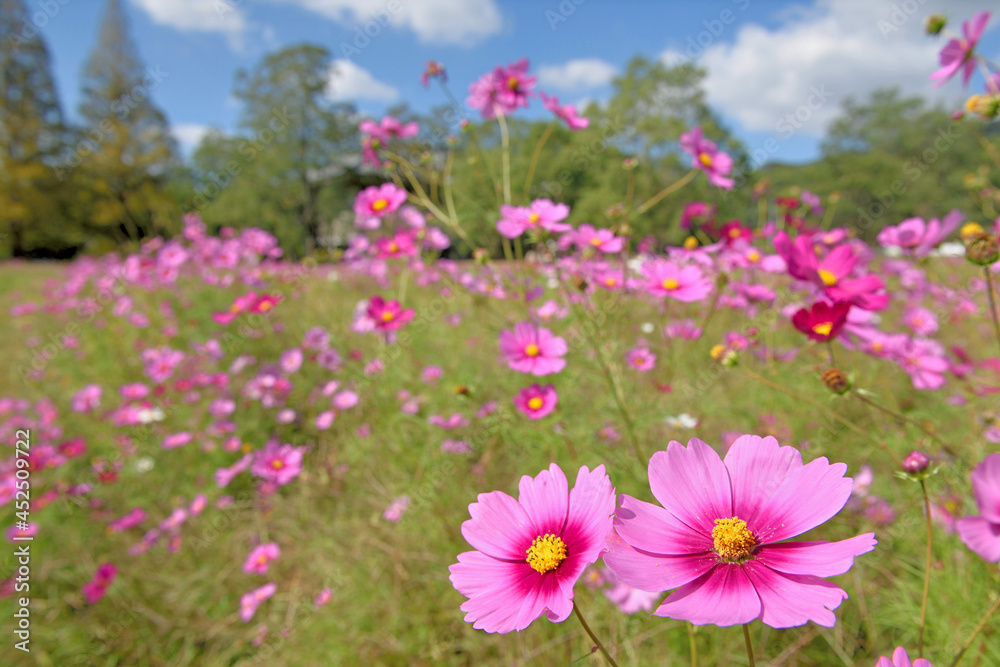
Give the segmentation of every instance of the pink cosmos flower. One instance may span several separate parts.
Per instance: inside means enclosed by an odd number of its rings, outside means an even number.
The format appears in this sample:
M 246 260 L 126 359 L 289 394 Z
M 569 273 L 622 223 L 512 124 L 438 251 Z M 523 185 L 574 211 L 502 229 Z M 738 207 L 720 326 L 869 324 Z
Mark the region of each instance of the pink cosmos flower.
M 654 368 L 656 363 L 657 355 L 644 346 L 640 345 L 628 351 L 625 356 L 625 360 L 628 365 L 641 372 L 645 372 Z
M 105 594 L 107 589 L 115 579 L 118 573 L 117 569 L 113 563 L 103 563 L 97 569 L 92 580 L 83 586 L 82 591 L 88 604 L 94 604 L 100 600 Z
M 569 314 L 569 309 L 552 300 L 548 300 L 543 304 L 534 309 L 535 314 L 540 320 L 547 321 L 553 319 L 563 319 Z
M 616 605 L 621 612 L 628 614 L 634 614 L 640 611 L 653 611 L 662 593 L 643 591 L 628 585 L 618 580 L 612 570 L 605 568 L 603 575 L 604 581 L 612 586 L 604 590 L 603 594 Z
M 725 176 L 732 171 L 733 159 L 726 153 L 719 151 L 716 144 L 703 138 L 701 127 L 696 127 L 688 132 L 681 135 L 680 142 L 681 148 L 692 156 L 691 166 L 704 172 L 710 183 L 724 189 L 732 189 L 734 185 L 734 180 Z
M 713 624 L 724 626 L 748 623 L 756 618 L 775 628 L 795 627 L 810 621 L 831 628 L 837 620 L 833 612 L 847 596 L 844 591 L 821 578 L 848 572 L 855 557 L 872 550 L 876 543 L 871 533 L 838 542 L 781 542 L 817 527 L 839 512 L 851 494 L 852 480 L 844 477 L 846 464 L 831 464 L 823 457 L 804 465 L 797 449 L 780 446 L 775 438 L 744 435 L 735 441 L 723 461 L 711 446 L 694 437 L 686 447 L 672 440 L 665 451 L 655 453 L 649 463 L 650 487 L 663 508 L 622 494 L 614 523 L 617 535 L 608 538 L 612 546 L 604 561 L 624 583 L 645 590 L 675 590 L 658 608 L 655 615 L 689 621 L 696 625 Z
M 428 384 L 434 384 L 442 377 L 443 371 L 440 366 L 429 365 L 423 368 L 421 372 L 421 377 L 422 381 Z
M 549 97 L 545 93 L 540 91 L 540 96 L 545 107 L 559 118 L 565 121 L 570 130 L 576 131 L 589 127 L 589 119 L 580 117 L 575 106 L 571 104 L 562 106 L 559 103 L 558 97 L 554 96 Z
M 303 351 L 298 348 L 292 348 L 282 352 L 279 363 L 282 370 L 285 374 L 290 374 L 298 371 L 302 364 L 304 359 Z
M 645 280 L 644 286 L 649 294 L 656 296 L 668 296 L 681 302 L 694 302 L 702 300 L 712 291 L 713 285 L 712 281 L 704 275 L 701 269 L 695 265 L 679 266 L 672 262 L 658 258 L 644 262 L 641 268 L 641 272 Z
M 986 456 L 980 464 L 971 473 L 973 492 L 980 514 L 976 516 L 964 517 L 957 520 L 956 529 L 963 543 L 974 552 L 988 562 L 1000 562 L 1000 453 L 993 453 Z
M 959 71 L 963 70 L 963 85 L 967 85 L 976 67 L 976 61 L 974 57 L 974 51 L 990 17 L 990 12 L 980 12 L 973 14 L 971 20 L 962 22 L 963 39 L 951 39 L 940 52 L 939 59 L 942 67 L 930 75 L 930 79 L 939 79 L 935 87 L 941 86 Z
M 85 413 L 99 407 L 102 390 L 100 386 L 96 384 L 89 384 L 74 395 L 71 401 L 71 408 L 74 412 Z
M 332 592 L 330 588 L 324 588 L 318 593 L 314 599 L 314 606 L 318 607 L 326 605 L 332 598 Z
M 520 479 L 518 500 L 501 491 L 478 495 L 478 502 L 469 505 L 471 518 L 462 524 L 462 534 L 475 550 L 462 553 L 450 568 L 450 579 L 457 591 L 469 599 L 460 607 L 475 629 L 501 633 L 522 630 L 545 612 L 551 622 L 563 622 L 573 610 L 573 588 L 587 566 L 595 562 L 605 548 L 614 509 L 614 490 L 602 464 L 592 472 L 585 466 L 580 468 L 572 492 L 562 470 L 553 463 L 534 478 L 526 475 Z
M 522 390 L 513 399 L 515 406 L 532 420 L 540 419 L 552 413 L 558 402 L 558 394 L 552 385 L 541 386 L 536 383 Z
M 335 394 L 331 399 L 331 405 L 338 410 L 347 410 L 356 406 L 359 401 L 359 397 L 356 392 L 349 390 L 344 390 Z
M 399 330 L 414 318 L 414 309 L 403 309 L 397 300 L 384 301 L 381 296 L 377 295 L 372 297 L 368 303 L 365 314 L 373 324 L 374 329 L 386 332 Z
M 243 622 L 249 622 L 253 617 L 258 607 L 275 593 L 277 586 L 273 583 L 269 583 L 243 595 L 240 601 L 240 617 Z
M 880 245 L 884 247 L 898 247 L 905 253 L 911 254 L 916 257 L 924 257 L 954 231 L 961 224 L 965 217 L 957 208 L 946 214 L 942 222 L 935 218 L 926 223 L 922 218 L 910 218 L 905 220 L 898 225 L 886 227 L 878 234 L 877 239 Z
M 447 75 L 443 66 L 436 61 L 431 60 L 426 63 L 425 69 L 421 76 L 421 83 L 425 88 L 429 87 L 429 82 L 430 78 L 440 78 L 442 83 L 447 82 Z
M 280 556 L 280 548 L 278 544 L 274 542 L 270 542 L 255 547 L 249 554 L 243 566 L 243 571 L 249 574 L 265 574 L 269 567 L 270 562 L 276 559 Z
M 934 667 L 927 659 L 919 658 L 911 662 L 910 658 L 906 650 L 900 646 L 895 649 L 891 660 L 883 655 L 873 667 Z
M 509 367 L 513 370 L 538 376 L 559 373 L 566 366 L 566 361 L 562 358 L 567 353 L 568 348 L 564 339 L 554 335 L 548 329 L 536 326 L 529 322 L 520 322 L 514 326 L 513 331 L 507 330 L 502 331 L 499 338 L 500 349 L 506 358 Z
M 590 248 L 609 254 L 621 252 L 624 246 L 625 238 L 616 237 L 610 229 L 598 229 L 591 225 L 585 223 L 580 225 L 578 229 L 567 233 L 560 240 L 560 247 L 567 247 L 574 243 L 580 251 Z
M 882 310 L 888 306 L 889 296 L 884 290 L 885 284 L 879 276 L 871 274 L 856 278 L 849 278 L 861 258 L 854 248 L 847 244 L 834 247 L 821 260 L 817 256 L 815 247 L 810 235 L 801 233 L 792 241 L 783 229 L 776 234 L 773 241 L 775 249 L 785 261 L 789 275 L 797 279 L 811 282 L 821 288 L 832 301 L 845 301 L 864 310 Z
M 112 521 L 109 525 L 108 531 L 111 533 L 116 533 L 124 531 L 136 526 L 146 519 L 147 514 L 141 507 L 135 507 L 130 512 L 116 520 Z
M 315 425 L 318 430 L 326 430 L 331 427 L 335 420 L 335 413 L 330 410 L 319 413 L 315 420 Z
M 377 259 L 386 259 L 410 257 L 416 256 L 419 251 L 418 245 L 416 243 L 414 234 L 409 230 L 401 230 L 391 237 L 381 237 L 376 240 L 374 249 Z
M 370 186 L 357 194 L 354 204 L 354 209 L 356 216 L 356 220 L 368 221 L 373 218 L 380 219 L 399 209 L 407 199 L 407 192 L 399 188 L 394 183 L 385 183 L 380 186 Z
M 300 474 L 302 469 L 301 465 L 304 448 L 300 447 L 294 447 L 289 444 L 280 444 L 272 439 L 265 447 L 255 455 L 250 468 L 252 474 L 268 482 L 272 482 L 280 486 L 287 484 Z
M 409 506 L 410 500 L 409 496 L 403 496 L 395 497 L 383 513 L 382 518 L 393 523 L 398 523 Z
M 428 419 L 429 423 L 445 430 L 453 430 L 459 428 L 463 428 L 469 425 L 470 421 L 460 413 L 455 413 L 446 418 L 441 415 L 431 415 Z
M 529 61 L 523 58 L 505 67 L 499 66 L 469 86 L 470 94 L 467 100 L 468 107 L 479 110 L 484 118 L 494 118 L 498 112 L 508 115 L 519 107 L 528 107 L 528 97 L 534 96 L 533 88 L 537 78 L 527 74 Z
M 569 215 L 570 209 L 566 204 L 557 204 L 548 199 L 535 199 L 529 207 L 519 207 L 504 205 L 500 207 L 501 218 L 497 223 L 497 229 L 501 235 L 511 239 L 516 238 L 528 230 L 539 228 L 555 233 L 562 233 L 571 229 L 570 225 L 561 222 Z
M 251 291 L 235 299 L 227 311 L 219 313 L 219 312 L 213 314 L 213 320 L 219 324 L 223 325 L 227 325 L 248 309 L 257 300 L 257 296 L 256 292 Z
M 921 307 L 910 307 L 904 314 L 903 321 L 917 334 L 921 336 L 929 336 L 937 332 L 939 327 L 939 323 L 935 314 L 928 309 Z
M 440 447 L 441 451 L 453 454 L 464 454 L 471 451 L 471 446 L 465 441 L 453 439 L 447 439 L 442 442 Z

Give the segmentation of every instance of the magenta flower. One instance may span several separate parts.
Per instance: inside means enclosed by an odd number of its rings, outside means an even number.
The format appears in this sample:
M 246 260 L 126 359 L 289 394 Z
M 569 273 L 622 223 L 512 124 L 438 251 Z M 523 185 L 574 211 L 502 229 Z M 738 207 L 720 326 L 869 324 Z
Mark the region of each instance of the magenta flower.
M 425 69 L 421 76 L 421 83 L 425 88 L 429 87 L 429 80 L 432 78 L 440 78 L 442 83 L 447 82 L 447 75 L 443 66 L 436 61 L 431 60 L 427 61 Z
M 393 523 L 398 523 L 408 508 L 410 503 L 410 496 L 399 496 L 394 498 L 391 503 L 384 511 L 382 515 L 384 519 Z
M 586 466 L 580 467 L 574 488 L 569 492 L 566 478 L 560 467 L 553 463 L 534 478 L 526 475 L 520 479 L 518 500 L 501 491 L 478 495 L 478 502 L 469 505 L 471 518 L 462 524 L 462 534 L 475 550 L 462 553 L 450 568 L 450 579 L 457 591 L 469 599 L 460 607 L 475 629 L 501 633 L 522 630 L 545 612 L 551 622 L 563 622 L 573 610 L 573 587 L 587 566 L 595 562 L 606 548 L 606 538 L 611 528 L 611 515 L 614 511 L 614 490 L 602 464 L 591 472 Z
M 568 350 L 565 340 L 552 334 L 547 328 L 537 327 L 529 322 L 521 322 L 514 326 L 513 331 L 505 330 L 500 334 L 499 343 L 501 351 L 506 358 L 509 367 L 514 370 L 538 376 L 558 373 L 565 367 L 566 361 L 562 358 Z
M 927 659 L 919 658 L 911 662 L 910 658 L 906 650 L 900 646 L 895 649 L 891 660 L 883 655 L 873 667 L 934 667 Z
M 917 257 L 925 256 L 953 232 L 961 224 L 965 217 L 957 208 L 946 214 L 942 222 L 935 218 L 925 223 L 922 218 L 910 218 L 905 220 L 898 225 L 883 228 L 877 237 L 878 243 L 884 247 L 898 247 L 904 252 Z
M 507 238 L 516 238 L 528 230 L 539 228 L 555 233 L 561 233 L 572 229 L 569 225 L 561 222 L 569 215 L 570 209 L 566 204 L 557 204 L 548 199 L 538 199 L 533 201 L 529 207 L 519 207 L 504 205 L 500 207 L 501 218 L 497 223 L 498 232 Z
M 280 444 L 276 441 L 269 441 L 263 450 L 257 452 L 253 459 L 250 469 L 251 473 L 267 482 L 271 482 L 280 486 L 287 484 L 300 474 L 302 469 L 301 465 L 304 448 L 298 448 L 288 444 Z
M 446 418 L 441 415 L 431 415 L 428 419 L 429 423 L 445 430 L 452 430 L 465 427 L 469 425 L 470 421 L 460 413 L 455 413 Z
M 359 192 L 355 199 L 354 208 L 357 220 L 369 221 L 373 218 L 379 219 L 399 209 L 406 200 L 407 196 L 406 191 L 399 188 L 394 183 L 385 183 L 380 186 L 371 186 Z M 362 226 L 369 225 L 365 228 L 370 228 L 370 222 L 365 222 Z M 378 227 L 377 220 L 375 226 Z
M 136 526 L 146 519 L 146 513 L 141 507 L 135 507 L 130 512 L 116 520 L 112 521 L 109 525 L 108 532 L 115 533 L 124 531 Z
M 628 365 L 641 372 L 645 372 L 654 368 L 656 363 L 657 355 L 644 346 L 640 345 L 626 352 L 625 360 Z
M 85 387 L 75 394 L 71 400 L 71 409 L 75 412 L 89 412 L 95 408 L 99 407 L 102 390 L 100 386 L 96 384 L 90 384 Z
M 993 453 L 986 456 L 980 464 L 971 473 L 973 492 L 980 514 L 976 516 L 964 517 L 957 520 L 956 528 L 960 538 L 967 547 L 988 562 L 1000 562 L 1000 453 Z
M 275 593 L 277 586 L 273 583 L 269 583 L 243 595 L 240 601 L 240 617 L 243 622 L 249 622 L 253 617 L 258 607 Z
M 974 50 L 981 36 L 990 17 L 990 12 L 981 12 L 973 14 L 971 20 L 962 22 L 963 39 L 951 39 L 940 52 L 939 60 L 942 67 L 930 75 L 930 79 L 939 79 L 935 87 L 941 86 L 959 71 L 963 69 L 963 85 L 967 85 L 975 69 L 976 63 L 974 56 Z
M 384 301 L 381 296 L 376 295 L 371 298 L 367 306 L 365 314 L 373 324 L 374 329 L 385 332 L 399 330 L 414 318 L 414 309 L 403 309 L 397 300 Z
M 733 159 L 726 153 L 719 151 L 716 144 L 703 138 L 701 127 L 695 127 L 690 131 L 681 135 L 680 144 L 682 149 L 692 156 L 691 166 L 704 172 L 710 183 L 724 189 L 732 189 L 734 185 L 734 179 L 725 177 L 732 171 Z
M 529 67 L 529 61 L 523 58 L 505 67 L 497 67 L 469 86 L 470 94 L 466 102 L 470 108 L 479 110 L 484 118 L 494 118 L 498 112 L 507 115 L 519 108 L 528 106 L 528 97 L 534 96 L 533 88 L 537 78 L 527 74 Z
M 756 618 L 775 628 L 793 627 L 812 621 L 829 628 L 837 621 L 833 612 L 847 596 L 843 590 L 821 578 L 848 572 L 856 556 L 871 551 L 876 543 L 872 533 L 837 542 L 781 542 L 822 524 L 839 512 L 851 494 L 852 480 L 844 477 L 846 463 L 831 464 L 823 457 L 804 465 L 797 449 L 780 446 L 775 438 L 744 435 L 735 441 L 723 461 L 711 446 L 694 437 L 686 447 L 672 440 L 665 451 L 655 453 L 649 463 L 650 487 L 663 508 L 622 494 L 614 523 L 617 535 L 610 538 L 612 549 L 603 559 L 623 583 L 644 590 L 675 590 L 658 608 L 655 615 L 689 621 L 697 625 L 712 624 L 723 626 L 748 623 Z
M 107 589 L 116 578 L 118 572 L 116 567 L 111 563 L 103 563 L 96 569 L 93 579 L 82 587 L 83 594 L 88 604 L 94 604 L 104 597 Z
M 269 567 L 270 562 L 276 559 L 280 556 L 280 548 L 278 544 L 273 542 L 256 546 L 249 554 L 243 566 L 243 571 L 247 573 L 265 574 Z
M 589 127 L 589 119 L 580 117 L 575 106 L 571 104 L 563 106 L 559 104 L 558 97 L 554 96 L 549 97 L 545 93 L 540 91 L 540 96 L 545 107 L 566 123 L 570 130 L 576 131 Z
M 679 266 L 672 262 L 661 259 L 655 259 L 644 262 L 640 270 L 645 280 L 644 286 L 649 294 L 656 296 L 668 296 L 681 302 L 693 302 L 703 300 L 712 290 L 713 284 L 709 278 L 705 277 L 701 269 L 695 265 Z
M 552 413 L 558 402 L 558 394 L 552 385 L 541 386 L 536 383 L 529 387 L 522 389 L 513 399 L 515 406 L 532 420 L 540 419 Z
M 617 236 L 609 229 L 598 229 L 591 225 L 584 223 L 578 229 L 567 233 L 560 240 L 560 247 L 574 244 L 582 251 L 588 248 L 594 249 L 604 253 L 619 253 L 624 247 L 625 239 Z
M 647 592 L 632 587 L 618 580 L 613 571 L 605 568 L 603 575 L 603 580 L 611 586 L 604 590 L 603 594 L 616 605 L 621 612 L 628 614 L 634 614 L 640 611 L 653 611 L 661 595 L 661 592 Z

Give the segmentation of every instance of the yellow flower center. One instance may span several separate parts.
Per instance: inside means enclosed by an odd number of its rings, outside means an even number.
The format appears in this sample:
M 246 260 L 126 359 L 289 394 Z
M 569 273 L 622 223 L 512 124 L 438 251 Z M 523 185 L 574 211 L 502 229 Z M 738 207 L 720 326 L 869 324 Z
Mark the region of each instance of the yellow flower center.
M 388 206 L 388 201 L 381 198 L 376 200 L 371 204 L 371 208 L 375 211 L 381 211 Z
M 549 572 L 558 568 L 567 557 L 567 548 L 565 543 L 560 537 L 550 534 L 535 538 L 526 555 L 526 561 L 533 569 L 542 574 Z
M 717 344 L 710 349 L 710 355 L 714 360 L 718 360 L 722 357 L 726 350 L 725 346 L 721 344 Z
M 736 517 L 716 519 L 712 534 L 715 550 L 723 561 L 727 562 L 740 563 L 749 559 L 756 541 L 753 535 L 747 528 L 746 522 Z
M 274 459 L 271 463 L 272 469 L 277 470 L 282 470 L 285 466 L 283 460 L 279 459 Z
M 524 351 L 527 356 L 531 357 L 535 357 L 540 354 L 540 350 L 537 344 L 531 343 L 526 346 Z
M 388 246 L 388 248 L 391 253 L 395 253 L 399 251 L 399 247 L 397 243 L 395 242 L 391 242 Z
M 262 303 L 261 303 L 258 309 L 262 312 L 266 312 L 270 310 L 272 306 L 271 302 L 266 301 Z
M 960 236 L 965 237 L 973 234 L 982 232 L 984 231 L 983 227 L 979 224 L 975 222 L 970 222 L 963 225 L 960 230 Z
M 257 557 L 256 562 L 259 565 L 263 565 L 267 563 L 268 559 L 267 555 L 262 553 L 262 554 Z
M 825 322 L 823 323 L 817 324 L 812 327 L 812 330 L 819 335 L 828 336 L 832 330 L 833 324 L 832 322 Z
M 243 443 L 240 449 L 241 449 L 242 452 L 247 453 L 251 452 L 254 448 L 249 444 L 251 443 Z
M 609 277 L 605 279 L 605 285 L 611 287 L 617 284 L 617 280 L 613 277 Z
M 516 90 L 519 84 L 518 78 L 515 76 L 510 76 L 507 82 L 507 86 L 509 90 Z
M 603 242 L 601 238 L 595 236 L 590 240 L 590 244 L 595 247 L 600 246 Z
M 673 278 L 667 278 L 662 281 L 661 285 L 663 289 L 669 291 L 675 290 L 680 286 L 677 280 Z
M 710 168 L 712 165 L 712 157 L 708 153 L 702 152 L 699 156 L 699 162 L 706 167 Z
M 683 243 L 683 247 L 688 250 L 692 250 L 697 248 L 699 244 L 698 239 L 693 235 L 686 238 Z
M 739 228 L 731 228 L 728 234 L 730 238 L 734 239 L 738 238 L 741 234 L 741 232 Z
M 394 314 L 390 311 L 384 311 L 381 316 L 382 321 L 384 322 L 388 322 L 393 320 L 394 318 Z
M 234 302 L 234 304 L 230 306 L 229 311 L 234 314 L 240 312 L 240 307 L 236 304 Z
M 540 221 L 540 216 L 537 212 L 533 211 L 529 214 L 528 220 L 530 224 L 536 224 Z
M 747 259 L 751 262 L 757 262 L 760 260 L 761 256 L 759 252 L 755 250 L 751 250 L 747 255 Z
M 829 270 L 825 269 L 819 269 L 818 272 L 820 278 L 824 285 L 831 286 L 835 285 L 837 282 L 837 276 Z
M 539 397 L 532 397 L 527 403 L 528 407 L 532 410 L 540 410 L 543 404 L 543 400 Z

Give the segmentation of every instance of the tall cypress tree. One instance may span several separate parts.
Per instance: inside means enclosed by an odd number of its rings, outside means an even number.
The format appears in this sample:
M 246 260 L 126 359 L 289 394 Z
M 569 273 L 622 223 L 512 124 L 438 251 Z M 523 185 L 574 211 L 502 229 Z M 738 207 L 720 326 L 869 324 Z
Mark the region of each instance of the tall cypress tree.
M 151 95 L 169 74 L 158 67 L 144 67 L 130 36 L 128 23 L 119 0 L 109 0 L 105 9 L 96 46 L 84 67 L 80 113 L 85 123 L 70 158 L 72 165 L 78 165 L 93 189 L 93 222 L 120 232 L 134 241 L 172 224 L 172 220 L 179 219 L 179 210 L 166 191 L 166 178 L 171 168 L 177 165 L 177 149 L 164 114 L 151 100 Z
M 22 256 L 37 248 L 49 244 L 43 239 L 55 230 L 53 220 L 58 219 L 53 194 L 59 184 L 55 171 L 56 156 L 63 150 L 66 137 L 62 113 L 51 74 L 48 51 L 22 0 L 0 0 L 0 65 L 0 246 L 6 247 L 14 256 Z

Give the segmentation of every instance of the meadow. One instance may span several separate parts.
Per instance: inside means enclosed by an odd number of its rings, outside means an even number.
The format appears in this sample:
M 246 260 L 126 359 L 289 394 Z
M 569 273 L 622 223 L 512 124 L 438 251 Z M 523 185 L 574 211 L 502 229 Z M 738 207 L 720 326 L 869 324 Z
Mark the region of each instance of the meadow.
M 358 192 L 349 245 L 329 261 L 288 261 L 274 234 L 251 226 L 212 228 L 190 213 L 176 238 L 150 237 L 128 250 L 62 263 L 7 262 L 0 266 L 0 329 L 5 351 L 0 381 L 0 433 L 9 450 L 0 462 L 0 492 L 6 541 L 0 556 L 0 612 L 5 630 L 4 665 L 853 665 L 887 667 L 1000 664 L 998 562 L 1000 558 L 1000 324 L 994 296 L 1000 275 L 999 223 L 983 213 L 942 210 L 930 219 L 887 216 L 876 245 L 862 242 L 863 221 L 837 207 L 836 193 L 756 191 L 753 220 L 717 220 L 713 202 L 689 201 L 680 220 L 663 221 L 684 243 L 635 236 L 629 223 L 697 178 L 729 191 L 733 160 L 695 126 L 679 137 L 689 173 L 650 198 L 634 197 L 632 184 L 602 222 L 580 220 L 560 201 L 513 194 L 506 120 L 534 93 L 526 61 L 517 61 L 474 82 L 468 104 L 499 124 L 501 161 L 494 166 L 496 253 L 471 241 L 453 204 L 453 152 L 440 164 L 407 153 L 406 140 L 421 130 L 390 117 L 362 122 L 366 158 L 387 167 L 385 182 Z M 945 47 L 952 76 L 972 55 L 975 39 Z M 573 131 L 587 124 L 575 109 L 545 103 Z M 476 250 L 471 259 L 449 260 L 442 253 L 459 241 Z M 986 99 L 968 113 L 987 116 Z

